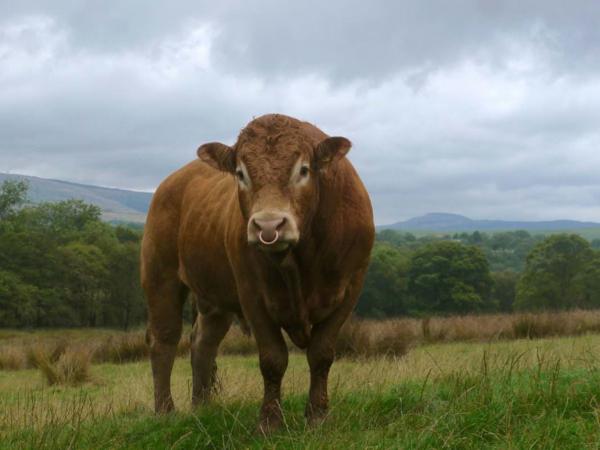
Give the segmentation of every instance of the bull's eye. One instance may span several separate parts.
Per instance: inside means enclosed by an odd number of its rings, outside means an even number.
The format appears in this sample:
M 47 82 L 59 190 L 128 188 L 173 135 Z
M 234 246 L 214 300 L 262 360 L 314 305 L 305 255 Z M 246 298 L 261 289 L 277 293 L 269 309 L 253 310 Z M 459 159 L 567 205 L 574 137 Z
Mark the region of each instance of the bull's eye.
M 300 176 L 302 177 L 304 177 L 308 176 L 309 172 L 309 170 L 308 166 L 302 166 L 300 170 Z
M 243 182 L 244 180 L 244 174 L 242 170 L 241 169 L 237 169 L 239 170 L 236 170 L 236 177 L 237 177 L 239 181 Z

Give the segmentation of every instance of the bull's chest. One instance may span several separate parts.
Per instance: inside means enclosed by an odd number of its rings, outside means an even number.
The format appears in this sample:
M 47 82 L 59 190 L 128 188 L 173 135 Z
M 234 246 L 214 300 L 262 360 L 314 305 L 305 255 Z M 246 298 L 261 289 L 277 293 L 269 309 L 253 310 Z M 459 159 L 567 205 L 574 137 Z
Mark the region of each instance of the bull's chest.
M 284 329 L 295 344 L 301 348 L 306 348 L 310 339 L 312 325 L 323 321 L 343 302 L 347 284 L 344 278 L 338 275 L 345 272 L 329 270 L 324 271 L 319 259 L 299 257 L 291 253 L 278 260 L 276 264 L 257 265 L 257 279 L 261 280 L 261 286 L 260 293 L 266 310 L 273 321 Z
M 300 283 L 300 289 L 297 291 L 282 279 L 280 283 L 265 286 L 262 295 L 265 306 L 271 318 L 284 328 L 305 322 L 310 325 L 320 322 L 330 315 L 343 301 L 345 290 L 345 286 L 342 280 L 331 280 L 327 283 L 316 283 L 310 279 L 302 279 Z

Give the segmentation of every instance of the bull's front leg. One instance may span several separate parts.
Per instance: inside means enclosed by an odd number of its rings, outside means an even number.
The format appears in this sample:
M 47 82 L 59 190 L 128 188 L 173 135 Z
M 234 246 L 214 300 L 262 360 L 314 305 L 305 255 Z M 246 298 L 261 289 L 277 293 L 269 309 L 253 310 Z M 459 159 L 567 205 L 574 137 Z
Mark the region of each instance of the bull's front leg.
M 283 415 L 281 407 L 281 390 L 282 380 L 288 365 L 288 350 L 280 328 L 269 316 L 261 302 L 256 302 L 253 307 L 244 309 L 244 313 L 249 322 L 257 344 L 259 356 L 259 363 L 264 385 L 264 395 L 260 413 L 260 419 L 258 429 L 260 433 L 267 434 L 280 427 L 283 422 Z
M 330 368 L 334 360 L 336 340 L 340 329 L 345 319 L 341 319 L 341 323 L 338 326 L 337 320 L 327 320 L 313 326 L 311 338 L 307 353 L 307 357 L 310 369 L 310 385 L 308 401 L 306 407 L 305 414 L 309 424 L 315 424 L 320 422 L 327 415 L 328 407 L 328 379 Z
M 262 374 L 264 385 L 264 395 L 260 413 L 260 417 L 259 430 L 264 433 L 268 433 L 280 427 L 283 422 L 283 415 L 281 407 L 281 390 L 282 380 L 288 365 L 288 350 L 280 329 L 275 327 L 269 329 L 255 330 L 257 345 L 258 345 L 260 369 Z
M 325 320 L 313 326 L 309 346 L 307 350 L 307 357 L 310 369 L 310 384 L 309 395 L 305 413 L 308 422 L 312 425 L 320 423 L 326 416 L 328 411 L 328 378 L 330 369 L 335 357 L 335 349 L 338 335 L 341 328 L 350 315 L 356 304 L 364 276 L 363 272 L 355 278 L 355 282 L 348 287 L 342 304 Z

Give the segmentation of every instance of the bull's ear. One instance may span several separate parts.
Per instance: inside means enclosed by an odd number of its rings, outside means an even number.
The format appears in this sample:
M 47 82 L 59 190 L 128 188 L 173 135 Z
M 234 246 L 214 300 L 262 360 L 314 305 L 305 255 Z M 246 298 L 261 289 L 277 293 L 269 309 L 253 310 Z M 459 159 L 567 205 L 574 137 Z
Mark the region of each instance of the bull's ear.
M 216 142 L 204 144 L 197 149 L 197 154 L 200 159 L 216 169 L 227 172 L 235 173 L 236 165 L 235 150 L 229 146 Z
M 347 138 L 341 137 L 329 137 L 320 142 L 316 148 L 315 153 L 315 158 L 318 169 L 324 169 L 332 163 L 344 157 L 350 149 L 352 144 Z

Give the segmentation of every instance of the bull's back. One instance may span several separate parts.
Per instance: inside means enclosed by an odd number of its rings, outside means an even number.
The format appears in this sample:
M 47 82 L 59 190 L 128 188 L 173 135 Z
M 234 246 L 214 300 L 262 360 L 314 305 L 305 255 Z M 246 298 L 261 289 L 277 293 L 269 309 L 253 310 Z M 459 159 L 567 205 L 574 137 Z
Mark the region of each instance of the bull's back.
M 171 175 L 161 183 L 153 198 L 148 215 L 142 247 L 142 281 L 150 285 L 154 279 L 176 278 L 193 290 L 201 299 L 226 306 L 231 302 L 234 307 L 237 302 L 232 274 L 225 247 L 225 233 L 231 226 L 232 212 L 235 212 L 236 191 L 235 182 L 231 176 L 218 171 L 199 161 L 193 161 Z

